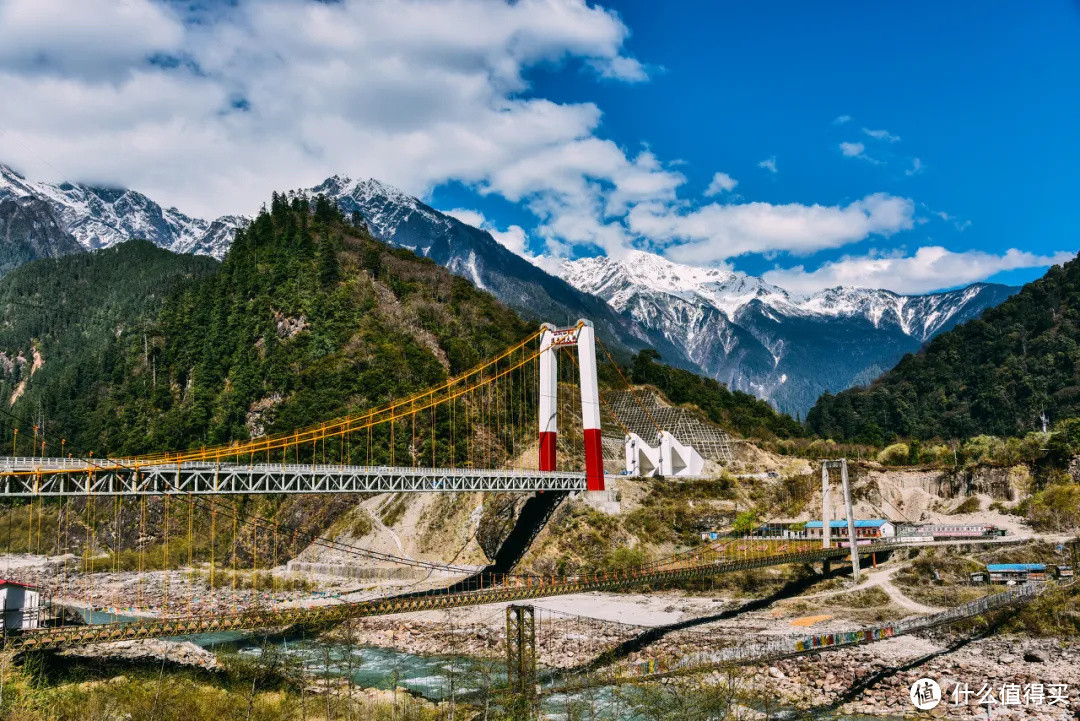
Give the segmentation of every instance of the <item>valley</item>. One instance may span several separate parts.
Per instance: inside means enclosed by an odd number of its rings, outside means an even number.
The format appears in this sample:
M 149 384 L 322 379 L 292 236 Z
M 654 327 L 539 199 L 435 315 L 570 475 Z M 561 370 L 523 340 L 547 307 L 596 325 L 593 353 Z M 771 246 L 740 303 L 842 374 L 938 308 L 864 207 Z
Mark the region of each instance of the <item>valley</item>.
M 2 666 L 10 707 L 35 719 L 40 708 L 73 702 L 132 708 L 154 687 L 203 699 L 226 698 L 268 718 L 449 717 L 459 712 L 521 718 L 520 703 L 548 714 L 596 712 L 618 718 L 692 701 L 715 716 L 767 718 L 784 710 L 888 716 L 902 710 L 912 674 L 939 673 L 943 683 L 1074 683 L 1056 670 L 1076 657 L 1075 588 L 1064 578 L 1038 586 L 972 585 L 970 575 L 1003 563 L 1068 568 L 1078 516 L 1070 509 L 1080 443 L 1066 423 L 1037 438 L 837 445 L 750 393 L 668 363 L 651 346 L 632 353 L 601 324 L 541 329 L 433 255 L 435 247 L 378 240 L 372 228 L 424 219 L 416 237 L 428 235 L 439 216 L 377 184 L 349 185 L 356 215 L 325 195 L 275 194 L 267 210 L 239 230 L 221 262 L 136 242 L 24 264 L 1 279 L 1 393 L 9 407 L 0 428 L 13 444 L 0 520 L 0 567 L 7 584 L 41 594 L 43 627 L 10 636 Z M 848 456 L 854 517 L 909 528 L 993 528 L 993 538 L 873 540 L 856 583 L 840 546 L 825 551 L 807 528 L 820 515 L 822 459 Z M 734 317 L 754 303 L 808 318 L 830 303 L 861 322 L 934 334 L 975 311 L 944 297 L 920 304 L 879 294 L 860 310 L 830 293 L 804 302 L 743 278 L 751 286 Z M 626 437 L 662 431 L 659 418 L 684 439 L 723 437 L 692 478 L 627 475 Z M 514 685 L 510 618 L 523 613 L 535 624 L 538 693 Z M 964 608 L 963 616 L 891 637 L 894 628 Z M 410 210 L 393 221 L 372 205 L 379 192 Z M 453 485 L 501 477 L 529 479 L 540 487 Z M 124 700 L 111 690 L 118 675 L 141 680 Z M 223 496 L 221 484 L 257 476 L 260 483 Z M 88 490 L 94 482 L 129 489 L 126 496 Z M 818 651 L 807 657 L 792 649 L 808 642 Z M 700 665 L 701 655 L 738 660 Z M 830 648 L 863 636 L 872 643 Z M 958 716 L 977 718 L 975 703 Z

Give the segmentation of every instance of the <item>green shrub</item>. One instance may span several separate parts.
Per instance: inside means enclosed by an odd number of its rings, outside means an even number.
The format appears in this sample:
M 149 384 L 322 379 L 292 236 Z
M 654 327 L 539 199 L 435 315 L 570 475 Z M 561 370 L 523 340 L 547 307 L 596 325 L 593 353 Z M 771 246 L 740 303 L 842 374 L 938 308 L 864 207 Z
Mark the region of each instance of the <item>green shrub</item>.
M 910 449 L 907 443 L 896 443 L 888 446 L 879 453 L 877 459 L 881 463 L 888 465 L 903 465 L 908 461 L 910 454 Z
M 1037 493 L 1025 504 L 1027 517 L 1035 528 L 1046 531 L 1061 531 L 1074 529 L 1080 527 L 1080 483 L 1065 483 L 1052 485 Z
M 953 515 L 973 513 L 977 512 L 981 510 L 981 502 L 979 498 L 975 496 L 971 496 L 964 500 L 961 504 L 951 511 Z

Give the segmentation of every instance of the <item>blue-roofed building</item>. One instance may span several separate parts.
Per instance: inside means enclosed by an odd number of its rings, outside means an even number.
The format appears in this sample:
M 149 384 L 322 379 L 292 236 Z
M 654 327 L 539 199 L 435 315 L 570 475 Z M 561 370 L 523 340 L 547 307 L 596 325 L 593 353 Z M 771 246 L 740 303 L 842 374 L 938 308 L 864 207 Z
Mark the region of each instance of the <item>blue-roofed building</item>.
M 896 533 L 895 524 L 885 519 L 856 519 L 854 523 L 857 540 L 894 537 Z M 838 541 L 846 540 L 848 523 L 846 519 L 835 519 L 830 521 L 830 537 Z M 806 533 L 808 538 L 823 538 L 823 524 L 821 520 L 813 520 L 806 523 Z
M 1038 563 L 1012 563 L 1010 564 L 988 564 L 987 569 L 991 583 L 1022 583 L 1047 580 L 1047 565 Z

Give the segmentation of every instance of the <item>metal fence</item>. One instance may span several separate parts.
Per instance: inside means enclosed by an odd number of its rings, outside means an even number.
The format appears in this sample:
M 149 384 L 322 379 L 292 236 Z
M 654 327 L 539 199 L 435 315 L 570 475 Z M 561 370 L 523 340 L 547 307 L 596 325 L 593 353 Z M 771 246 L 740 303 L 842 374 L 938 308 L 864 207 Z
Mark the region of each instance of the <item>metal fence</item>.
M 921 631 L 973 617 L 989 611 L 1028 601 L 1036 596 L 1046 587 L 1030 584 L 1015 589 L 984 597 L 938 613 L 913 617 L 889 624 L 852 631 L 812 635 L 785 636 L 769 640 L 737 645 L 716 651 L 691 654 L 669 663 L 653 660 L 640 663 L 631 668 L 631 675 L 642 676 L 675 674 L 693 669 L 718 666 L 741 665 L 877 641 Z

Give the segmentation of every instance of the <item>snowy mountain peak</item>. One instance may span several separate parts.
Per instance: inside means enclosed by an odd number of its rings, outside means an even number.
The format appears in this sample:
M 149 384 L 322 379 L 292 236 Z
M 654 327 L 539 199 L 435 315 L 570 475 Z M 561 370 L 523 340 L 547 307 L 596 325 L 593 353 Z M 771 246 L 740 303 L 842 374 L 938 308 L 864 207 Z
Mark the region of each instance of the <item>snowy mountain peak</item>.
M 721 268 L 703 268 L 678 264 L 651 253 L 633 249 L 621 259 L 599 257 L 568 261 L 561 267 L 560 275 L 578 289 L 606 298 L 617 310 L 623 310 L 632 297 L 640 293 L 659 293 L 677 296 L 688 301 L 698 300 L 723 311 L 729 319 L 745 304 L 756 299 L 771 305 L 787 307 L 792 302 L 786 291 L 759 278 Z
M 348 196 L 361 203 L 366 203 L 374 200 L 387 201 L 416 210 L 419 202 L 416 198 L 408 194 L 396 187 L 373 178 L 354 180 L 344 175 L 335 175 L 328 178 L 310 191 L 315 194 L 321 193 L 332 199 L 338 199 L 344 196 Z
M 0 198 L 36 198 L 48 204 L 64 231 L 71 234 L 83 248 L 90 250 L 107 247 L 132 239 L 145 239 L 176 252 L 195 252 L 222 258 L 228 249 L 235 231 L 245 221 L 237 216 L 223 216 L 211 222 L 186 215 L 174 207 L 163 208 L 144 194 L 130 189 L 65 182 L 56 184 L 28 180 L 8 166 L 0 164 Z
M 886 290 L 849 287 L 830 288 L 800 298 L 758 277 L 724 269 L 687 267 L 643 251 L 632 251 L 620 258 L 591 258 L 565 262 L 560 273 L 572 286 L 600 297 L 653 332 L 661 334 L 707 374 L 735 388 L 767 398 L 788 412 L 805 412 L 822 392 L 867 382 L 934 335 L 980 313 L 1016 291 L 1011 287 L 980 284 L 953 291 L 922 296 L 905 296 Z
M 829 318 L 865 318 L 876 328 L 888 323 L 899 327 L 905 335 L 924 341 L 934 334 L 960 309 L 977 296 L 986 284 L 977 284 L 958 290 L 920 296 L 905 296 L 889 290 L 842 286 L 826 289 L 804 297 L 798 297 L 760 278 L 736 271 L 682 265 L 648 252 L 633 249 L 620 259 L 600 257 L 568 261 L 561 267 L 561 275 L 575 287 L 602 297 L 621 312 L 644 295 L 679 297 L 682 301 L 699 302 L 721 311 L 732 321 L 751 301 L 758 301 L 771 317 L 794 316 L 813 316 Z

